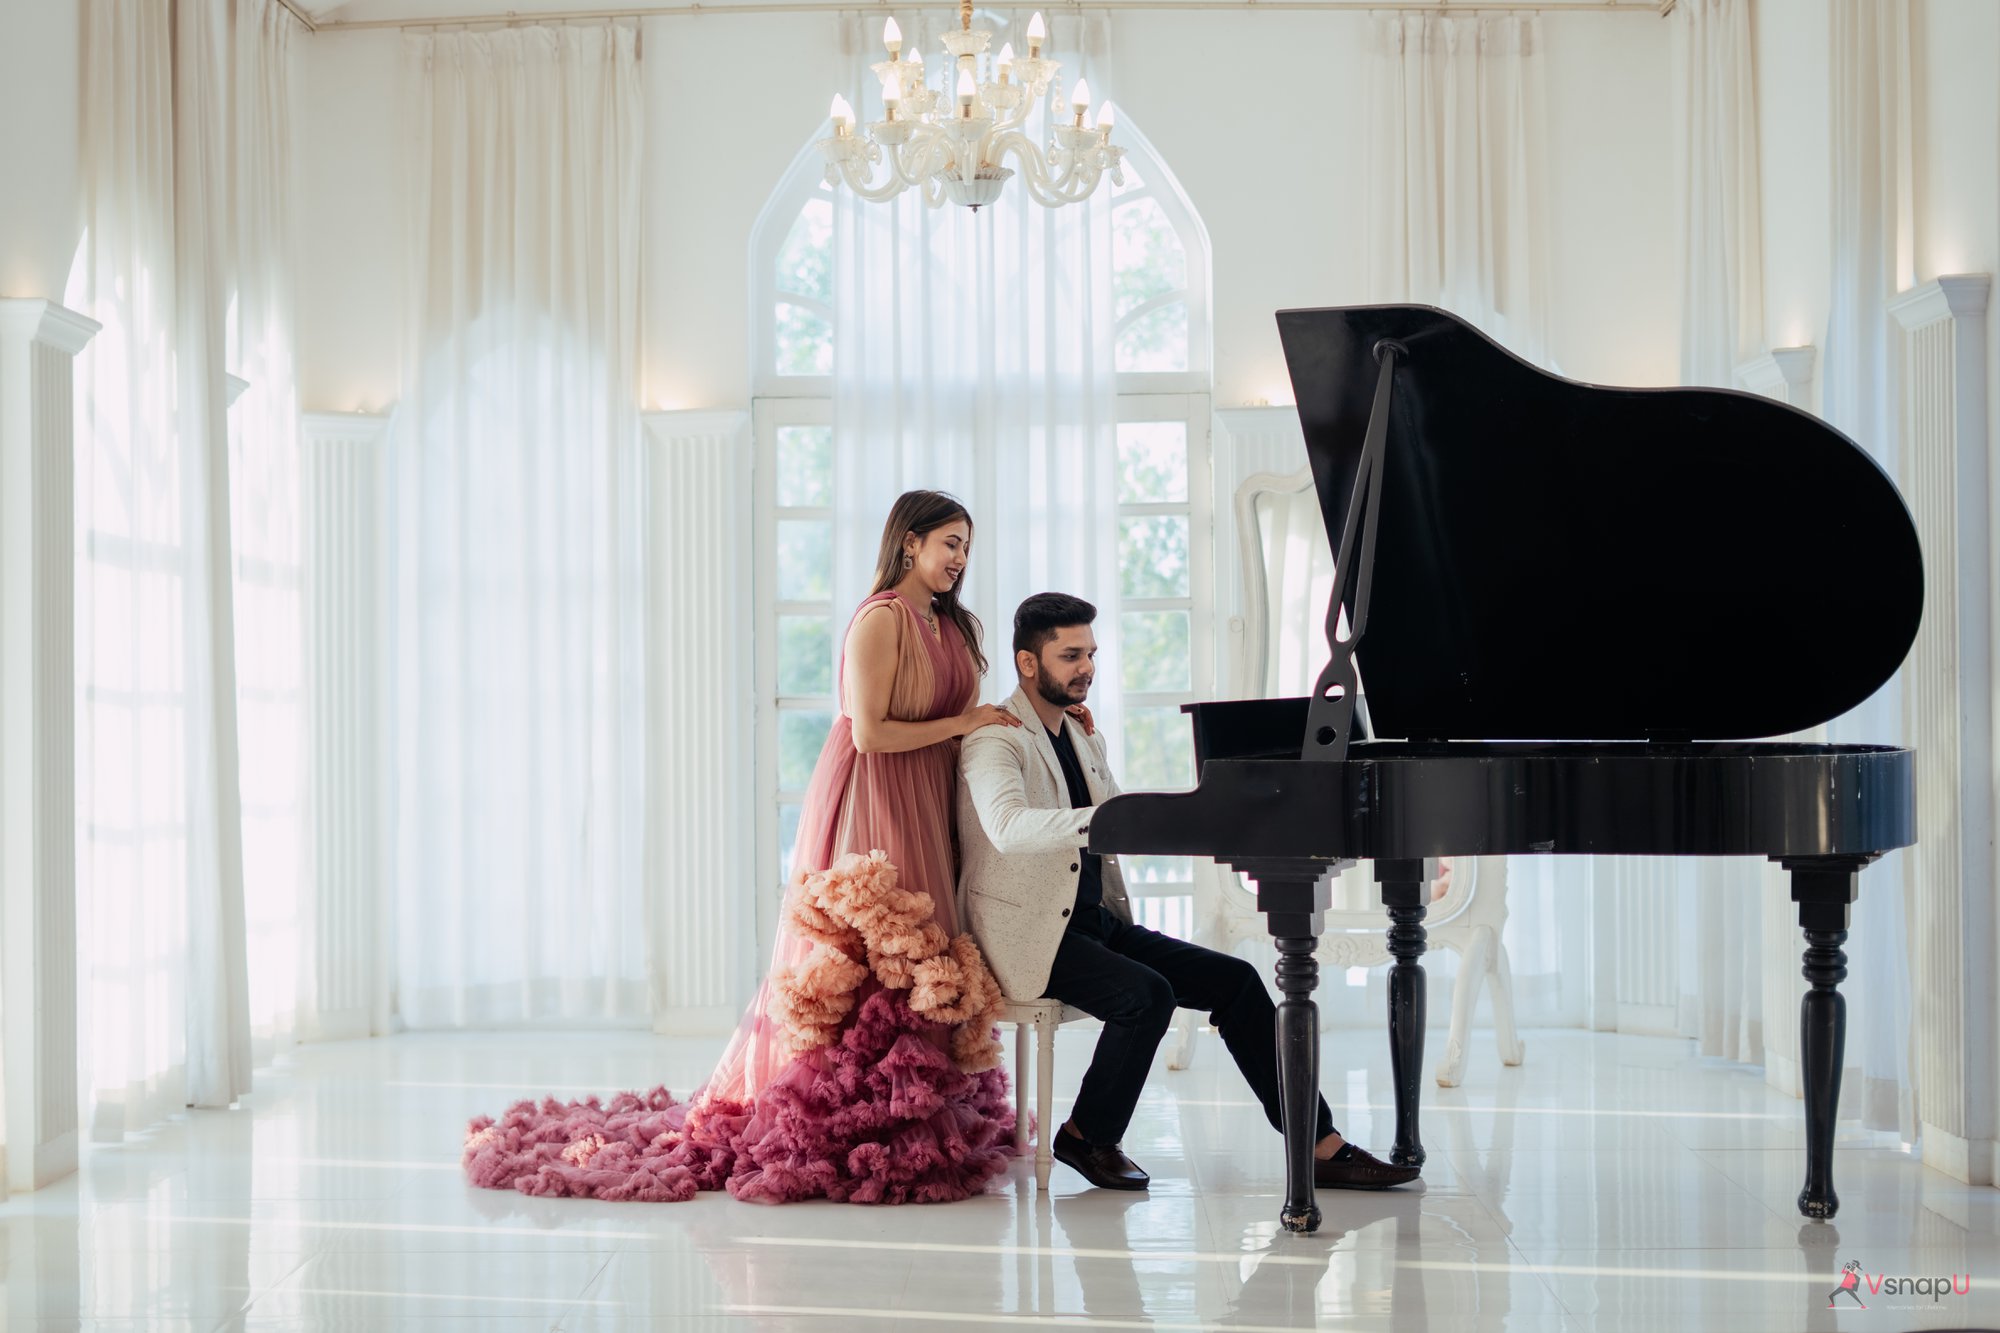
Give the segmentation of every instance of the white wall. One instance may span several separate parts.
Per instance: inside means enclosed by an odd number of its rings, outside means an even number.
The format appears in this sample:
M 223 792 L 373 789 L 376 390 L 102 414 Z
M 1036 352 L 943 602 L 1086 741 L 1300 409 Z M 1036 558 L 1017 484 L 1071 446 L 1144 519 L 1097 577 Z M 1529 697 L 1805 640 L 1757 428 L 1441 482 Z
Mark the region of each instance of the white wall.
M 2000 8 L 1986 0 L 1918 0 L 1913 6 L 1913 139 L 1915 283 L 1952 273 L 1981 272 L 2000 276 L 2000 79 Z M 1766 279 L 1766 333 L 1770 346 L 1824 345 L 1832 272 L 1830 213 L 1832 147 L 1829 114 L 1830 29 L 1824 0 L 1759 0 L 1755 11 Z M 1989 348 L 2000 344 L 1991 334 L 1999 325 L 1989 324 Z
M 306 411 L 378 412 L 399 398 L 399 354 L 403 302 L 405 226 L 400 70 L 403 36 L 393 29 L 306 37 L 301 63 L 305 84 L 295 136 L 300 159 L 300 240 L 304 258 L 297 283 L 300 393 Z
M 1671 23 L 1652 17 L 1580 13 L 1544 17 L 1549 125 L 1552 298 L 1550 337 L 1558 366 L 1570 377 L 1607 384 L 1669 384 L 1679 382 L 1679 257 L 1680 201 L 1672 150 L 1677 101 L 1670 68 Z
M 1120 13 L 1113 18 L 1119 101 L 1172 167 L 1207 226 L 1213 245 L 1216 404 L 1290 399 L 1272 316 L 1278 308 L 1365 300 L 1363 209 L 1351 191 L 1364 172 L 1365 15 L 1352 13 Z M 644 406 L 671 409 L 743 407 L 749 399 L 748 240 L 759 211 L 798 151 L 820 132 L 837 71 L 833 17 L 711 14 L 646 21 L 642 40 L 648 104 Z M 1677 329 L 1668 25 L 1652 17 L 1582 14 L 1545 17 L 1554 175 L 1552 339 L 1565 372 L 1597 381 L 1665 382 L 1676 374 Z M 305 208 L 310 259 L 302 288 L 306 406 L 316 410 L 372 409 L 394 400 L 401 254 L 396 33 L 321 33 L 307 44 Z M 747 98 L 737 71 L 750 51 L 758 74 Z
M 1761 0 L 1754 12 L 1759 111 L 1767 339 L 1772 346 L 1823 345 L 1830 305 L 1831 239 L 1829 216 L 1831 195 L 1830 28 L 1824 0 Z
M 80 232 L 77 161 L 80 96 L 80 19 L 76 0 L 12 0 L 0 5 L 0 297 L 61 299 Z
M 750 234 L 766 201 L 808 140 L 824 133 L 828 104 L 839 79 L 835 16 L 792 14 L 649 20 L 642 34 L 648 112 L 642 389 L 649 409 L 740 408 L 750 401 Z M 759 76 L 747 90 L 739 73 L 751 52 Z

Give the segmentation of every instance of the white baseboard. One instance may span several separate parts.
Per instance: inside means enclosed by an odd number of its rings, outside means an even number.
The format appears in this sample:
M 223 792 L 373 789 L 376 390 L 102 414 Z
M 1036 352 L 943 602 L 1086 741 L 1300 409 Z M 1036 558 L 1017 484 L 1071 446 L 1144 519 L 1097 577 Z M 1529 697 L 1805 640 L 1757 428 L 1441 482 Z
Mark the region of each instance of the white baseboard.
M 742 1015 L 741 1006 L 682 1006 L 662 1011 L 655 1019 L 651 1030 L 657 1035 L 680 1037 L 709 1037 L 726 1035 L 732 1032 Z
M 1970 1140 L 1943 1130 L 1926 1122 L 1920 1128 L 1923 1160 L 1926 1165 L 1963 1182 L 1978 1185 L 1996 1184 L 1996 1154 L 2000 1154 L 2000 1140 Z

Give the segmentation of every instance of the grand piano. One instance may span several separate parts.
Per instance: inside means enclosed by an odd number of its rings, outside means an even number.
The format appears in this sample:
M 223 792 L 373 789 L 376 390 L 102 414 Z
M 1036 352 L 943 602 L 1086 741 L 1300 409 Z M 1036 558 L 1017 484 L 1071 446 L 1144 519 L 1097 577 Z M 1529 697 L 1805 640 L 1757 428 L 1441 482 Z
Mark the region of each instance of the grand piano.
M 1092 820 L 1092 852 L 1209 855 L 1251 878 L 1276 947 L 1287 1186 L 1281 1222 L 1295 1233 L 1317 1229 L 1310 1163 L 1317 1069 L 1316 947 L 1334 873 L 1368 859 L 1390 922 L 1389 1017 L 1398 1163 L 1424 1162 L 1418 1115 L 1426 1010 L 1424 917 L 1436 857 L 1501 854 L 1763 857 L 1784 866 L 1804 936 L 1801 1054 L 1808 1153 L 1799 1211 L 1818 1220 L 1836 1215 L 1832 1152 L 1845 1037 L 1846 934 L 1862 868 L 1916 839 L 1911 753 L 1902 747 L 1753 740 L 1810 730 L 1867 700 L 1904 661 L 1921 619 L 1924 577 L 1914 522 L 1890 478 L 1848 438 L 1806 412 L 1730 390 L 1609 388 L 1570 381 L 1533 368 L 1448 312 L 1421 305 L 1283 311 L 1277 316 L 1336 573 L 1325 626 L 1330 658 L 1310 697 L 1189 704 L 1198 772 L 1194 790 L 1116 796 Z

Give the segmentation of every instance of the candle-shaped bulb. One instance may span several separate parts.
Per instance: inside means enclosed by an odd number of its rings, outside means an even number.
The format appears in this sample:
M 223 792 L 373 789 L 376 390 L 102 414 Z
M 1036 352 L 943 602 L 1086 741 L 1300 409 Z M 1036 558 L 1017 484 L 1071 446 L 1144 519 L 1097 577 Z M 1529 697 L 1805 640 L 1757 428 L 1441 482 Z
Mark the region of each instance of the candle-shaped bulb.
M 997 58 L 997 65 L 1000 79 L 1004 82 L 1015 59 L 1015 53 L 1010 43 L 1004 43 Z
M 917 65 L 920 69 L 923 65 L 923 57 L 921 51 L 913 49 L 908 56 L 908 61 Z
M 895 19 L 891 17 L 886 20 L 883 32 L 883 40 L 889 55 L 893 58 L 899 55 L 902 45 L 902 33 Z
M 885 106 L 892 110 L 899 105 L 901 99 L 900 88 L 900 80 L 892 74 L 889 78 L 885 79 L 882 84 L 882 96 Z
M 1038 10 L 1031 18 L 1027 31 L 1030 58 L 1038 57 L 1041 46 L 1046 38 L 1047 30 L 1042 14 Z
M 855 118 L 852 107 L 842 95 L 837 94 L 833 97 L 830 109 L 830 116 L 838 133 L 845 133 L 852 127 Z
M 1071 102 L 1080 117 L 1087 110 L 1092 97 L 1086 79 L 1079 78 L 1071 94 Z
M 1100 107 L 1096 120 L 1096 124 L 1099 129 L 1108 133 L 1113 128 L 1114 120 L 1114 114 L 1111 102 L 1105 101 Z
M 956 87 L 956 94 L 964 115 L 970 116 L 972 106 L 977 95 L 977 87 L 970 70 L 962 67 L 959 72 Z

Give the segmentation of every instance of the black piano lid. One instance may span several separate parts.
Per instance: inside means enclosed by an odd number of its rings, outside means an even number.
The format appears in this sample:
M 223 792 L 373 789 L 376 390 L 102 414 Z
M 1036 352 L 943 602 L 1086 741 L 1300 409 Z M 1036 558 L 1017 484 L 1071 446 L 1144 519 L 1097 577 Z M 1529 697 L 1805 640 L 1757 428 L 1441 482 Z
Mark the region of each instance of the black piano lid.
M 1898 490 L 1880 467 L 1845 435 L 1805 412 L 1755 395 L 1716 389 L 1595 387 L 1539 371 L 1448 312 L 1421 305 L 1280 311 L 1277 317 L 1330 542 L 1337 546 L 1377 379 L 1376 342 L 1394 338 L 1409 349 L 1395 371 L 1369 624 L 1355 654 L 1375 735 L 1400 738 L 1598 740 L 1736 739 L 1782 735 L 1824 723 L 1864 701 L 1894 673 L 1912 645 L 1922 611 L 1923 571 L 1915 527 Z

